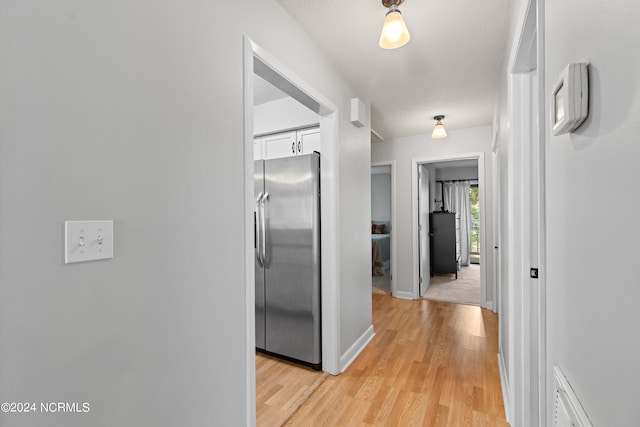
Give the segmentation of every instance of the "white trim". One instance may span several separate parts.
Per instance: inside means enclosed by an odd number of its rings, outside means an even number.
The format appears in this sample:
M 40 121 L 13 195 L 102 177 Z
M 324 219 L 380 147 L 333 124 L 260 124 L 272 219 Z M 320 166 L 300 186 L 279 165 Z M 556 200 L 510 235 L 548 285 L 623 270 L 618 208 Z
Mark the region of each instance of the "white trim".
M 539 165 L 538 177 L 539 193 L 539 202 L 538 229 L 539 236 L 538 259 L 539 276 L 538 281 L 538 363 L 540 376 L 539 391 L 539 421 L 542 426 L 547 422 L 547 364 L 546 293 L 546 181 L 545 177 L 546 159 L 546 130 L 547 116 L 545 110 L 546 106 L 545 85 L 545 19 L 545 0 L 537 0 L 537 26 L 536 30 L 537 36 L 538 111 Z
M 253 88 L 254 58 L 266 65 L 274 74 L 288 83 L 297 96 L 304 97 L 303 103 L 319 114 L 321 134 L 321 184 L 323 199 L 321 206 L 321 220 L 324 228 L 321 236 L 322 276 L 322 350 L 323 370 L 335 375 L 340 374 L 340 303 L 339 262 L 340 253 L 338 242 L 339 231 L 338 204 L 338 162 L 336 151 L 338 108 L 283 64 L 251 40 L 249 36 L 244 36 L 244 74 L 243 78 L 244 90 L 244 155 L 245 205 L 244 209 L 245 231 L 244 241 L 245 247 L 245 298 L 246 338 L 247 354 L 246 359 L 247 381 L 246 387 L 247 393 L 246 426 L 254 426 L 256 421 L 255 405 L 255 293 L 253 238 Z
M 381 166 L 390 166 L 391 170 L 390 172 L 391 178 L 391 229 L 390 244 L 391 278 L 392 276 L 390 287 L 392 296 L 397 296 L 396 283 L 393 279 L 393 274 L 397 266 L 396 261 L 397 224 L 396 223 L 396 163 L 395 159 L 390 161 L 372 162 L 370 167 Z
M 488 189 L 486 185 L 487 180 L 485 173 L 486 169 L 485 164 L 485 153 L 481 152 L 478 157 L 478 165 L 479 185 L 481 190 L 479 193 L 480 221 L 481 252 L 485 261 L 480 263 L 481 271 L 481 299 L 480 304 L 482 308 L 487 308 L 487 274 L 489 267 L 487 261 L 489 252 L 488 237 L 489 237 L 486 232 L 486 220 L 487 214 L 486 196 Z M 493 289 L 492 296 L 496 293 L 495 279 L 492 285 Z
M 508 391 L 509 387 L 508 377 L 506 373 L 506 369 L 504 363 L 503 355 L 500 351 L 497 355 L 502 392 L 504 408 L 505 412 L 505 416 L 507 423 L 512 424 L 511 404 Z
M 417 236 L 418 230 L 418 207 L 417 203 L 418 195 L 418 178 L 417 174 L 418 165 L 432 163 L 437 163 L 445 161 L 478 159 L 478 177 L 479 185 L 482 190 L 480 193 L 480 224 L 481 246 L 481 253 L 488 254 L 488 241 L 490 238 L 486 234 L 486 201 L 486 196 L 487 190 L 485 172 L 485 152 L 473 152 L 460 154 L 442 156 L 431 158 L 411 158 L 411 180 L 412 228 L 412 236 Z M 412 238 L 413 254 L 412 281 L 413 289 L 412 299 L 417 299 L 419 295 L 419 256 L 418 239 Z M 487 305 L 486 296 L 487 282 L 487 272 L 489 267 L 486 262 L 481 267 L 481 297 L 480 306 L 486 309 Z M 493 286 L 493 295 L 496 295 L 495 280 Z
M 413 296 L 415 295 L 411 292 L 403 291 L 396 291 L 396 292 L 393 296 L 400 299 L 405 299 L 412 300 L 417 299 Z
M 516 72 L 517 59 L 520 45 L 525 46 L 527 37 L 523 34 L 526 25 L 528 13 L 532 3 L 537 0 L 525 0 L 525 2 L 521 3 L 521 8 L 515 22 L 517 25 L 517 34 L 513 41 L 509 51 L 510 52 L 508 66 L 508 75 Z
M 254 100 L 253 65 L 253 51 L 249 37 L 244 37 L 243 44 L 243 58 L 244 114 L 243 118 L 244 134 L 244 187 L 245 193 L 243 210 L 245 225 L 244 237 L 245 253 L 245 304 L 246 334 L 245 338 L 246 352 L 245 368 L 246 372 L 246 394 L 245 399 L 247 407 L 245 409 L 246 417 L 245 425 L 252 427 L 256 425 L 256 374 L 255 369 L 256 365 L 255 356 L 255 273 L 253 239 L 253 215 L 254 197 L 253 184 L 254 176 L 253 149 L 253 104 Z
M 368 344 L 375 336 L 373 325 L 371 325 L 352 345 L 340 358 L 341 372 L 345 372 L 351 364 L 364 349 Z
M 384 139 L 381 135 L 372 128 L 371 130 L 371 134 L 381 141 L 385 140 Z
M 508 195 L 510 216 L 508 234 L 510 254 L 509 278 L 510 288 L 508 330 L 509 337 L 510 397 L 513 407 L 512 419 L 516 423 L 525 425 L 544 424 L 549 420 L 546 410 L 548 404 L 546 348 L 546 297 L 545 260 L 546 255 L 544 160 L 546 129 L 544 74 L 544 42 L 543 35 L 544 0 L 528 0 L 518 14 L 517 31 L 510 57 L 508 72 L 511 128 L 508 166 L 509 184 Z M 540 270 L 538 279 L 529 279 L 529 267 L 536 267 Z
M 411 235 L 412 247 L 412 256 L 413 260 L 412 267 L 412 290 L 410 299 L 419 299 L 420 264 L 419 239 L 415 237 L 419 235 L 418 221 L 419 223 L 418 188 L 418 162 L 416 159 L 412 159 L 411 164 L 411 208 L 412 216 L 411 223 L 412 231 Z

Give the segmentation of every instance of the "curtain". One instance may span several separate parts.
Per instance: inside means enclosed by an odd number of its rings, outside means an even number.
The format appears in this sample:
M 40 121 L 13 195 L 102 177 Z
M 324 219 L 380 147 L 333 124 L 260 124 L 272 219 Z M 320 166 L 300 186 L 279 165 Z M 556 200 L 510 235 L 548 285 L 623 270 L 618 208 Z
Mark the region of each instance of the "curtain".
M 461 266 L 466 266 L 470 265 L 471 221 L 470 202 L 469 198 L 470 186 L 470 181 L 461 181 L 457 182 L 450 182 L 444 183 L 444 192 L 443 197 L 445 210 L 456 213 L 459 223 L 459 230 L 458 237 L 460 256 L 459 262 Z

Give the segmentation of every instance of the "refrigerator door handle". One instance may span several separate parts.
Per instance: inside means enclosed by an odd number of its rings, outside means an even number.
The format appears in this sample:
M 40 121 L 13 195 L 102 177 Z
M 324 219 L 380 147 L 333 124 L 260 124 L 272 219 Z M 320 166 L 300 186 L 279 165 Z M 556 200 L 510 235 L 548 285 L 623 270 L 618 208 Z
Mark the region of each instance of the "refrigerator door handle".
M 261 200 L 261 220 L 262 236 L 261 240 L 262 248 L 262 262 L 265 268 L 269 268 L 269 258 L 267 254 L 267 247 L 266 242 L 267 238 L 266 223 L 265 216 L 266 218 L 266 209 L 265 207 L 269 197 L 269 193 L 265 192 Z
M 264 260 L 262 254 L 262 214 L 261 210 L 263 194 L 262 191 L 258 196 L 256 200 L 256 212 L 257 216 L 256 225 L 256 237 L 257 241 L 256 243 L 257 249 L 257 253 L 256 255 L 259 266 L 262 267 L 264 266 Z

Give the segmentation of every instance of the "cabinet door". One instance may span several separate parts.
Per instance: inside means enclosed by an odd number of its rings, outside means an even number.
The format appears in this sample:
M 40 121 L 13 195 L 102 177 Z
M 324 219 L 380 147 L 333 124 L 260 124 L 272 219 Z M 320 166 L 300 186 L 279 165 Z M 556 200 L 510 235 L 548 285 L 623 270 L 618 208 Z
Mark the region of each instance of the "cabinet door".
M 321 152 L 320 148 L 321 148 L 320 132 L 320 128 L 315 128 L 297 132 L 297 154 L 310 154 L 314 152 L 314 151 Z
M 287 132 L 285 133 L 269 136 L 263 138 L 264 151 L 264 159 L 271 159 L 295 156 L 297 151 L 296 132 Z
M 261 160 L 264 158 L 263 147 L 263 139 L 261 138 L 255 138 L 254 141 L 254 160 Z

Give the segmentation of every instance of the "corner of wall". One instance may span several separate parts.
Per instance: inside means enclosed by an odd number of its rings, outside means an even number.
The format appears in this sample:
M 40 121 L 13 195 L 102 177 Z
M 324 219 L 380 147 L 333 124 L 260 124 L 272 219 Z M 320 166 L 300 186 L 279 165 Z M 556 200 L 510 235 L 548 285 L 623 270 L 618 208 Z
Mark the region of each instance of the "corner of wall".
M 375 335 L 373 325 L 370 325 L 367 329 L 353 344 L 340 358 L 340 373 L 345 372 L 346 370 L 357 357 L 374 337 Z

